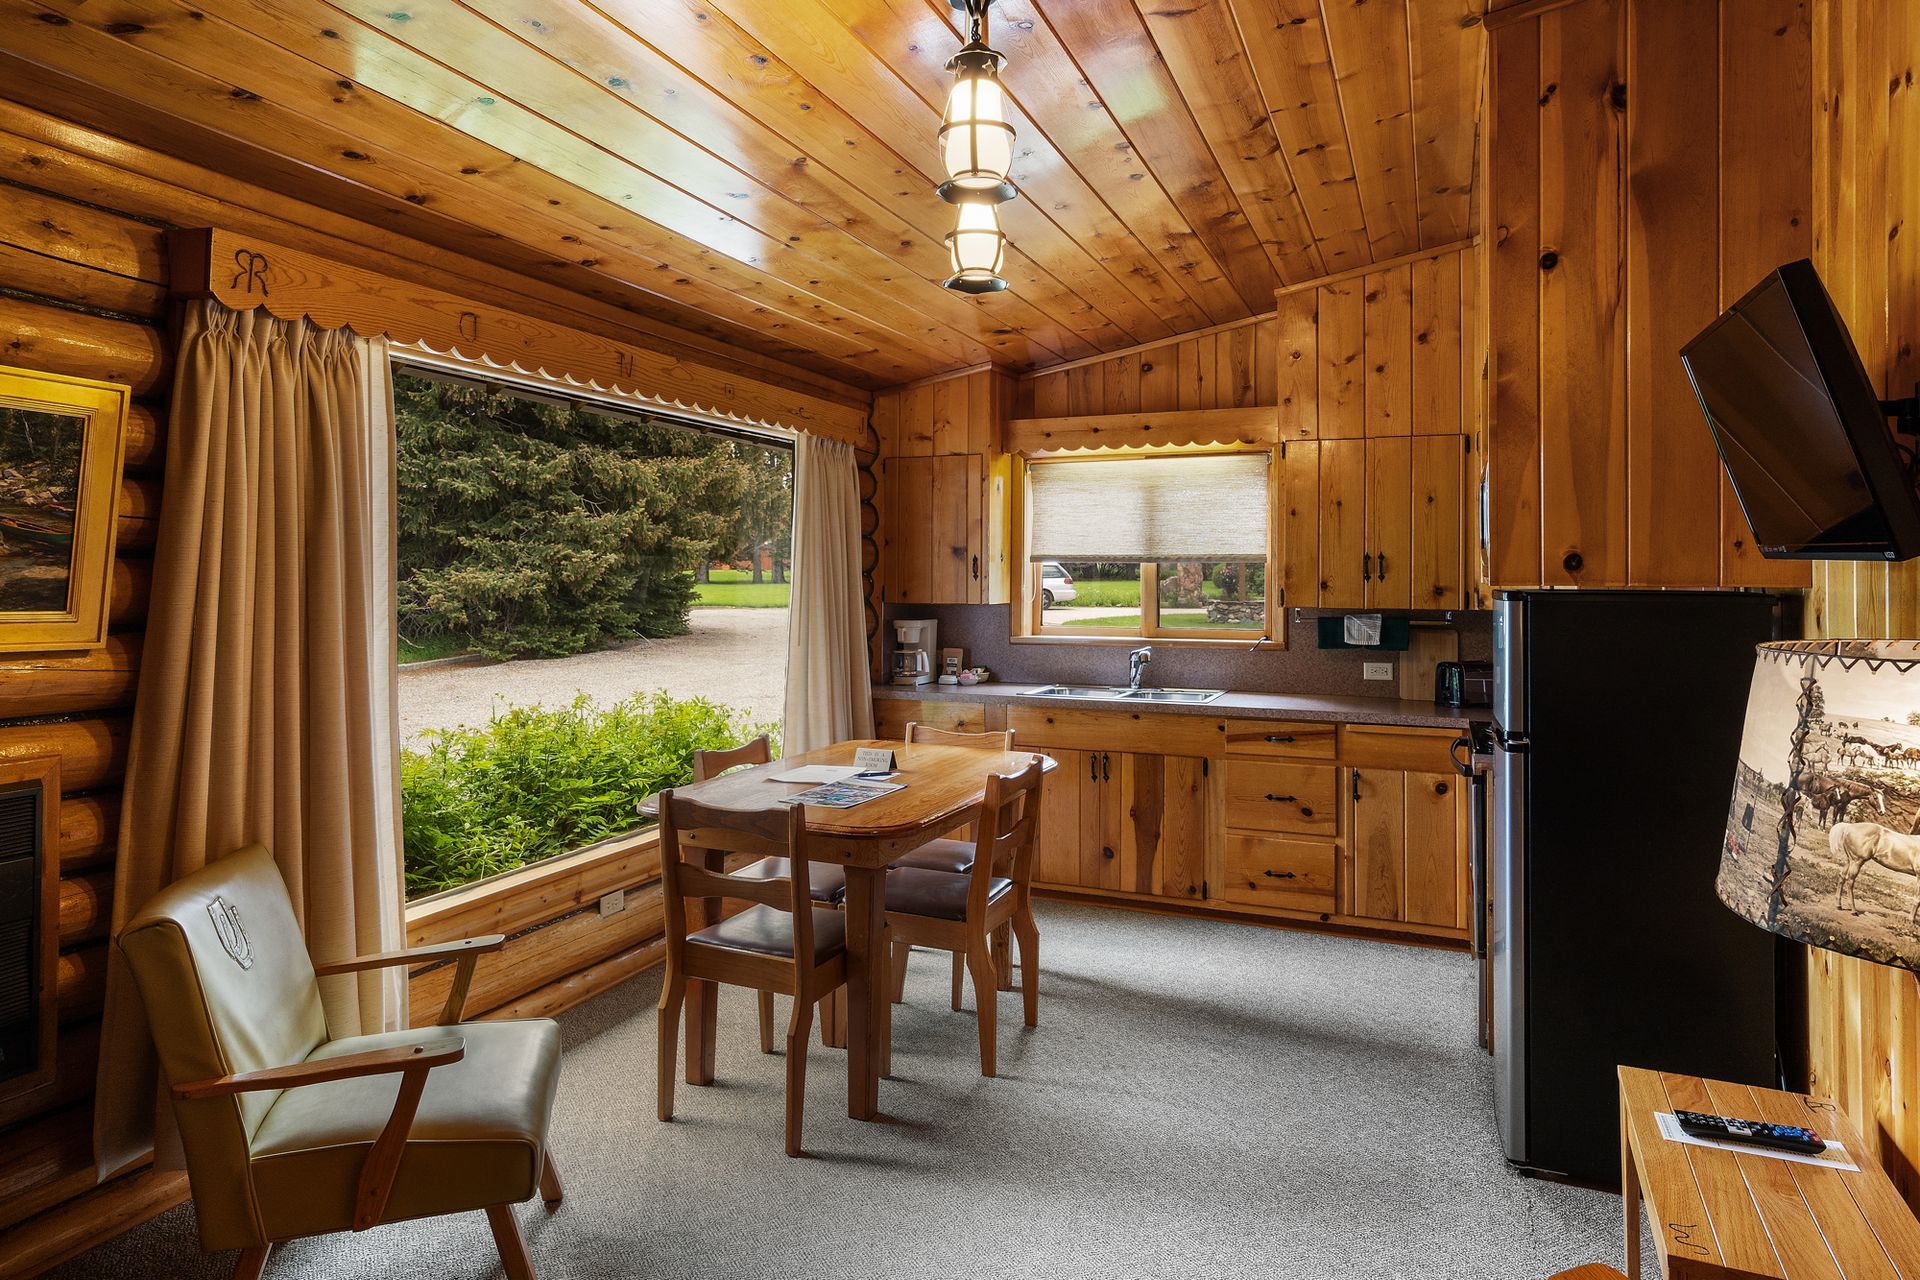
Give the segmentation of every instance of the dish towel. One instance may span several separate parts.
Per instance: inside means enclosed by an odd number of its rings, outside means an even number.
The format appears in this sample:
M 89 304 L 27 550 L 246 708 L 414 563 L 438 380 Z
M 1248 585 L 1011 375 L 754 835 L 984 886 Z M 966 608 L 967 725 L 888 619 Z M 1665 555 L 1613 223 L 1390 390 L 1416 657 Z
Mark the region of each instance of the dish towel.
M 1343 617 L 1344 639 L 1347 644 L 1357 646 L 1377 646 L 1381 643 L 1382 625 L 1382 616 L 1378 614 L 1349 615 Z

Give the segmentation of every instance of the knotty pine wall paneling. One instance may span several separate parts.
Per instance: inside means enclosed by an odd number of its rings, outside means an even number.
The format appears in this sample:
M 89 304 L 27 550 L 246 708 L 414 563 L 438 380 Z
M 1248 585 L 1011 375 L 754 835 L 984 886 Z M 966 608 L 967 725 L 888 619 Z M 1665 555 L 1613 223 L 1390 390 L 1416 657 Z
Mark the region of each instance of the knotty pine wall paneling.
M 1811 39 L 1807 0 L 1577 0 L 1551 8 L 1492 15 L 1485 243 L 1489 244 L 1491 575 L 1495 586 L 1800 586 L 1809 580 L 1805 566 L 1759 558 L 1678 359 L 1680 346 L 1774 267 L 1811 251 L 1813 223 Z
M 1861 349 L 1864 364 L 1887 398 L 1910 394 L 1920 377 L 1920 85 L 1920 15 L 1904 0 L 1818 0 L 1809 7 L 1775 6 L 1811 27 L 1808 57 L 1795 63 L 1811 76 L 1813 102 L 1807 126 L 1816 178 L 1810 240 L 1812 256 Z M 1920 982 L 1913 973 L 1810 948 L 1805 950 L 1808 1020 L 1806 1045 L 1813 1091 L 1836 1099 L 1852 1116 L 1866 1141 L 1915 1207 L 1920 1210 Z M 1815 635 L 1920 637 L 1920 560 L 1897 565 L 1832 562 L 1815 567 L 1807 612 L 1807 627 Z

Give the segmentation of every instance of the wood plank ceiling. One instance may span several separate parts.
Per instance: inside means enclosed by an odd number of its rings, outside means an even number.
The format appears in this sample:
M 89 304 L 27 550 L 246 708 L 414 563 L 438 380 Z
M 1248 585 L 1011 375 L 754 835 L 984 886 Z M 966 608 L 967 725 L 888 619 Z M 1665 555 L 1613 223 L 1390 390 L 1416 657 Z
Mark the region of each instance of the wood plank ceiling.
M 1274 288 L 1464 239 L 1472 228 L 1486 0 L 998 0 L 989 37 L 1008 57 L 1022 197 L 1004 207 L 1010 291 L 972 299 L 940 289 L 951 210 L 935 198 L 936 132 L 961 16 L 934 0 L 0 0 L 0 92 L 127 125 L 133 139 L 444 248 L 476 254 L 708 339 L 866 388 L 989 361 L 1019 370 L 1100 353 L 1269 311 Z

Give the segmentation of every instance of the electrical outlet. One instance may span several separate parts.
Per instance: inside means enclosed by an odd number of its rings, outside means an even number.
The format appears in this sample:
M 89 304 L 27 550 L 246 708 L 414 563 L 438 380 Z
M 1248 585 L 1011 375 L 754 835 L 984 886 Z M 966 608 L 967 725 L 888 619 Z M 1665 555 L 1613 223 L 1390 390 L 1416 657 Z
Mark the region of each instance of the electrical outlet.
M 624 910 L 624 890 L 616 890 L 601 897 L 598 904 L 599 914 L 602 918 L 608 918 Z
M 1366 662 L 1363 668 L 1363 678 L 1368 681 L 1391 681 L 1394 677 L 1394 664 L 1390 662 Z

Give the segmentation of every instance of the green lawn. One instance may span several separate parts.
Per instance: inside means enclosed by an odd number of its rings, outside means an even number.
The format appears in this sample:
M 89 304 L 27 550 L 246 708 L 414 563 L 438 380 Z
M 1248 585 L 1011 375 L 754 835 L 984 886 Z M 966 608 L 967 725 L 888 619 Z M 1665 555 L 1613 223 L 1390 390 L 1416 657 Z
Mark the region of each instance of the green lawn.
M 695 606 L 712 606 L 786 608 L 789 604 L 790 584 L 768 582 L 752 583 L 750 570 L 712 570 L 709 582 L 695 584 Z
M 1141 618 L 1136 614 L 1056 622 L 1050 625 L 1078 628 L 1105 627 L 1119 627 L 1138 628 Z M 1194 629 L 1210 627 L 1206 616 L 1203 612 L 1162 612 L 1160 616 L 1161 627 Z M 1224 630 L 1233 628 L 1217 628 Z
M 469 645 L 465 637 L 447 635 L 425 638 L 416 643 L 401 636 L 398 641 L 398 664 L 403 665 L 468 653 Z

